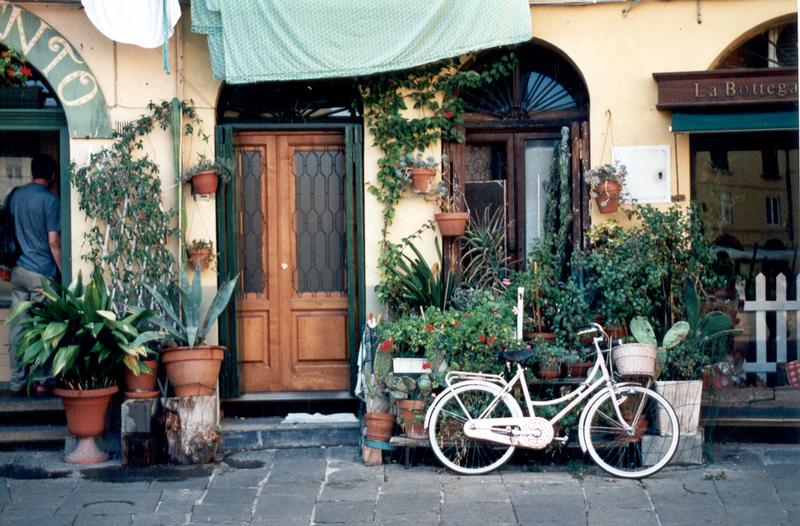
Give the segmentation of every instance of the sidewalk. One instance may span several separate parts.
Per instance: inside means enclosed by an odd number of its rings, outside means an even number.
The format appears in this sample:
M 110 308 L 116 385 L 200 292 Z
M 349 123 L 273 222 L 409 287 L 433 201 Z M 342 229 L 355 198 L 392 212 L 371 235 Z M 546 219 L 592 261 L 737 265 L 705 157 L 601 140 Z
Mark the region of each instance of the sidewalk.
M 5 476 L 0 494 L 0 525 L 89 525 L 272 524 L 286 526 L 319 524 L 380 525 L 471 525 L 520 524 L 646 526 L 695 525 L 704 524 L 753 526 L 800 525 L 800 445 L 720 445 L 715 448 L 716 463 L 707 466 L 669 468 L 641 482 L 609 478 L 592 465 L 547 468 L 540 472 L 527 472 L 517 466 L 506 466 L 498 472 L 480 477 L 461 477 L 433 467 L 406 467 L 395 465 L 368 468 L 355 458 L 355 448 L 273 450 L 236 453 L 217 466 L 166 467 L 134 469 L 121 468 L 114 462 L 82 471 L 61 462 L 58 452 L 0 452 L 0 475 Z M 40 475 L 53 478 L 31 479 Z

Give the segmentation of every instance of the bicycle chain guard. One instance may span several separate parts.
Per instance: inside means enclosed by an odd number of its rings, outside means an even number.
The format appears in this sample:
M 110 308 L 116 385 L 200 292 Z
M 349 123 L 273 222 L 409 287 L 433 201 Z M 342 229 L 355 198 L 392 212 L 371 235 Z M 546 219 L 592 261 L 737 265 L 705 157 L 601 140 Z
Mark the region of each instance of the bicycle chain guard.
M 464 424 L 464 433 L 471 438 L 484 440 L 533 449 L 542 449 L 552 442 L 554 438 L 554 430 L 552 425 L 547 419 L 539 417 L 526 417 L 520 418 L 509 417 L 505 418 L 492 418 L 471 420 Z
M 534 417 L 530 418 L 524 418 L 525 422 L 521 429 L 520 435 L 514 438 L 520 441 L 519 446 L 535 449 L 542 449 L 552 442 L 554 435 L 554 430 L 552 425 L 547 419 L 539 417 Z

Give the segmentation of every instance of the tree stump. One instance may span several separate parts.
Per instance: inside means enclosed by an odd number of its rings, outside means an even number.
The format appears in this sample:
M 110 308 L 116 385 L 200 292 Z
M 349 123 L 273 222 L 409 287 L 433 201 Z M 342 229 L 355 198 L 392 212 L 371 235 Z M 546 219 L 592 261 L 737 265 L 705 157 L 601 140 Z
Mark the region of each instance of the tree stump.
M 133 399 L 124 401 L 121 407 L 121 438 L 122 446 L 121 451 L 122 465 L 138 467 L 153 465 L 160 463 L 160 454 L 162 447 L 163 428 L 160 424 L 159 399 L 150 399 L 138 400 Z
M 167 455 L 170 461 L 180 464 L 199 464 L 213 462 L 219 450 L 221 439 L 220 425 L 217 408 L 217 398 L 213 396 L 193 396 L 191 397 L 168 398 L 164 409 L 165 413 L 165 434 L 167 446 Z
M 364 445 L 362 445 L 362 458 L 364 465 L 369 466 L 378 466 L 383 464 L 382 457 L 382 450 Z

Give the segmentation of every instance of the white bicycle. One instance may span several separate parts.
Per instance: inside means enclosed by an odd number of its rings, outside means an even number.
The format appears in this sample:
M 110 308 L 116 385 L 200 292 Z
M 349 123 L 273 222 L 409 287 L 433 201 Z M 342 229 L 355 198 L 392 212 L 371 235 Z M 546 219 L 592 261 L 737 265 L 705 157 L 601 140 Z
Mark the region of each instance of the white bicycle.
M 680 434 L 677 416 L 669 403 L 658 393 L 638 383 L 616 381 L 613 374 L 613 362 L 605 359 L 613 344 L 600 325 L 594 324 L 577 334 L 592 334 L 597 358 L 585 381 L 569 394 L 552 400 L 531 400 L 522 363 L 536 354 L 533 348 L 499 353 L 510 371 L 512 363 L 516 364 L 516 373 L 509 382 L 501 375 L 452 371 L 446 375 L 447 388 L 437 396 L 427 412 L 424 422 L 433 451 L 443 465 L 461 474 L 483 474 L 498 468 L 510 459 L 516 447 L 542 449 L 554 441 L 566 442 L 568 437 L 554 437 L 554 425 L 591 395 L 580 416 L 577 433 L 581 448 L 603 469 L 614 476 L 636 479 L 646 477 L 656 473 L 669 463 L 677 448 Z M 533 408 L 567 403 L 566 406 L 550 419 L 537 417 Z M 529 416 L 524 415 L 512 392 L 517 383 L 520 387 Z M 600 342 L 608 342 L 607 349 L 601 349 Z

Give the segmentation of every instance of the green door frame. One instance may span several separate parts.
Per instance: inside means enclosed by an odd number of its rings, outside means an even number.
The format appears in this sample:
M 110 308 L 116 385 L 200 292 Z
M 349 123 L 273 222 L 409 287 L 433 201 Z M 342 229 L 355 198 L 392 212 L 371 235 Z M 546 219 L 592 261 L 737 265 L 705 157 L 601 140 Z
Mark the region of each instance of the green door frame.
M 69 173 L 70 154 L 69 149 L 69 130 L 64 112 L 60 109 L 0 109 L 0 130 L 7 131 L 59 131 L 60 197 L 60 214 L 62 249 L 62 283 L 66 285 L 72 280 L 71 218 L 71 199 Z
M 218 157 L 233 159 L 233 132 L 250 131 L 304 131 L 321 130 L 345 132 L 345 160 L 346 166 L 345 185 L 352 190 L 345 195 L 345 213 L 347 218 L 356 218 L 346 224 L 346 241 L 351 257 L 347 257 L 347 284 L 356 284 L 355 287 L 348 285 L 348 312 L 348 328 L 350 367 L 350 390 L 354 389 L 356 384 L 358 347 L 360 335 L 359 328 L 365 320 L 364 215 L 363 141 L 362 124 L 317 123 L 289 124 L 258 123 L 254 124 L 230 124 L 218 125 L 215 131 L 216 151 Z M 240 267 L 239 259 L 240 249 L 238 214 L 238 200 L 234 198 L 239 195 L 237 178 L 233 177 L 230 184 L 220 185 L 216 197 L 217 225 L 219 280 L 231 279 Z M 228 347 L 227 356 L 238 356 L 239 328 L 236 323 L 236 302 L 232 302 L 220 318 L 219 343 Z M 240 396 L 238 360 L 224 360 L 220 388 L 222 399 Z

